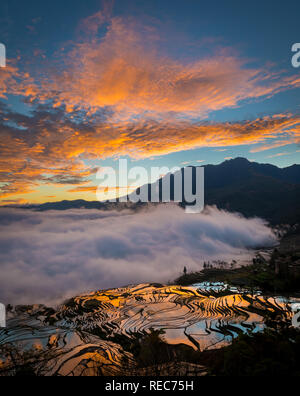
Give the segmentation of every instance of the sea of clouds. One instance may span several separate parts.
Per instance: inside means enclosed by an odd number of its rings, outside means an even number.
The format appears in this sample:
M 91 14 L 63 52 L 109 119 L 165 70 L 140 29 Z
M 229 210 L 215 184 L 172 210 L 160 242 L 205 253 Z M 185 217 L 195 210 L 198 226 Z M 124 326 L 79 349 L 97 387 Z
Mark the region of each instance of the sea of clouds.
M 262 219 L 247 219 L 239 215 L 221 211 L 214 207 L 208 207 L 204 213 L 195 215 L 187 214 L 177 206 L 173 205 L 152 208 L 135 213 L 130 211 L 104 211 L 80 209 L 64 211 L 35 212 L 30 210 L 0 208 L 0 303 L 29 304 L 35 303 L 56 304 L 74 295 L 99 289 L 116 287 L 143 282 L 158 282 L 162 283 L 173 280 L 182 273 L 184 266 L 191 270 L 201 270 L 204 260 L 221 260 L 242 259 L 249 255 L 248 249 L 270 246 L 276 244 L 276 237 Z

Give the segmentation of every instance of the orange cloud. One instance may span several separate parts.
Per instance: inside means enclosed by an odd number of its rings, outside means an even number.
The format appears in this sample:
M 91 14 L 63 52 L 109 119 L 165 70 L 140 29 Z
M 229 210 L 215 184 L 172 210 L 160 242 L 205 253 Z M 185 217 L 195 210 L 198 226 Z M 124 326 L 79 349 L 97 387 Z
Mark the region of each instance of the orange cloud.
M 0 98 L 6 98 L 6 94 L 14 92 L 17 88 L 16 78 L 19 74 L 18 69 L 15 67 L 11 65 L 7 65 L 5 68 L 1 68 L 0 71 Z
M 68 192 L 72 193 L 85 192 L 89 192 L 96 193 L 97 189 L 97 187 L 95 186 L 80 186 L 69 190 Z
M 59 129 L 62 124 L 58 119 L 53 119 L 50 123 L 51 115 L 45 112 L 43 112 L 35 117 L 29 117 L 11 113 L 0 108 L 0 113 L 1 117 L 0 126 L 0 132 L 1 136 L 0 145 L 0 193 L 1 199 L 9 197 L 27 194 L 35 191 L 39 185 L 44 183 L 63 184 L 78 184 L 83 181 L 94 171 L 87 166 L 78 158 L 66 161 L 64 157 L 56 154 L 57 150 L 52 144 L 55 140 L 55 136 L 60 133 Z M 15 123 L 18 127 L 14 127 L 9 124 Z
M 249 144 L 265 143 L 271 139 L 283 137 L 285 142 L 295 142 L 300 140 L 300 117 L 291 115 L 270 117 L 250 121 L 231 123 L 193 123 L 186 121 L 160 122 L 156 121 L 124 122 L 120 123 L 104 122 L 79 123 L 70 121 L 60 110 L 50 111 L 42 109 L 32 117 L 22 116 L 3 111 L 0 126 L 1 139 L 0 144 L 0 184 L 1 198 L 12 197 L 16 195 L 23 195 L 35 190 L 39 184 L 64 185 L 73 185 L 78 186 L 73 192 L 87 192 L 95 188 L 85 185 L 90 179 L 95 170 L 84 163 L 82 159 L 103 159 L 111 157 L 121 157 L 127 155 L 137 159 L 148 158 L 199 147 L 219 147 Z M 23 129 L 7 126 L 6 119 L 19 124 Z
M 276 141 L 273 143 L 268 144 L 257 147 L 250 150 L 251 153 L 255 153 L 264 151 L 276 148 L 281 147 L 294 143 L 294 141 L 292 140 L 279 140 L 281 141 Z
M 68 191 L 68 192 L 72 193 L 89 192 L 95 193 L 98 191 L 97 190 L 101 192 L 101 191 L 107 193 L 118 193 L 122 191 L 123 190 L 127 192 L 129 190 L 133 190 L 136 188 L 132 187 L 105 187 L 89 186 L 83 187 L 85 186 L 81 186 L 77 187 Z M 136 189 L 138 187 L 137 185 Z
M 0 201 L 0 205 L 20 205 L 24 204 L 23 205 L 27 203 L 27 201 L 23 199 L 9 199 L 5 200 L 5 199 Z
M 62 51 L 57 69 L 53 65 L 34 79 L 29 73 L 21 73 L 14 64 L 0 71 L 0 98 L 5 98 L 9 93 L 23 96 L 34 104 L 32 116 L 15 114 L 0 106 L 0 189 L 1 199 L 27 194 L 37 189 L 40 184 L 77 186 L 68 192 L 91 192 L 94 187 L 87 187 L 94 170 L 83 161 L 89 159 L 129 156 L 134 159 L 149 158 L 200 147 L 221 147 L 251 144 L 263 145 L 250 151 L 255 152 L 287 144 L 300 142 L 300 117 L 282 114 L 250 121 L 226 123 L 193 122 L 194 117 L 203 118 L 212 111 L 238 106 L 243 100 L 269 97 L 284 90 L 300 87 L 300 78 L 255 68 L 249 68 L 244 60 L 224 50 L 211 56 L 201 56 L 192 61 L 178 60 L 159 52 L 159 35 L 155 30 L 131 20 L 110 17 L 109 6 L 104 13 L 99 12 L 83 21 L 79 28 L 82 35 L 69 52 Z M 104 22 L 108 25 L 106 33 L 100 40 L 97 36 L 97 32 Z M 278 139 L 275 143 L 269 143 L 270 139 Z
M 274 158 L 282 156 L 290 155 L 292 153 L 285 152 L 281 152 L 283 153 L 279 153 L 272 155 L 268 156 L 268 158 Z
M 148 26 L 143 26 L 135 21 L 118 18 L 109 18 L 109 11 L 99 12 L 83 21 L 80 28 L 88 34 L 83 39 L 73 44 L 73 50 L 61 54 L 64 60 L 64 66 L 60 64 L 43 74 L 43 80 L 34 82 L 27 78 L 26 85 L 18 89 L 25 95 L 41 101 L 52 100 L 55 108 L 65 104 L 66 112 L 83 109 L 90 115 L 102 109 L 109 109 L 117 120 L 131 119 L 136 116 L 167 118 L 178 116 L 206 117 L 209 112 L 239 105 L 242 100 L 268 97 L 287 89 L 300 87 L 300 78 L 296 76 L 285 77 L 278 73 L 271 72 L 265 67 L 261 69 L 247 67 L 246 61 L 230 54 L 224 49 L 213 55 L 204 57 L 200 55 L 198 59 L 191 61 L 178 60 L 160 53 L 158 32 Z M 97 38 L 97 31 L 105 22 L 109 24 L 104 38 Z
M 154 28 L 130 19 L 111 17 L 111 2 L 105 2 L 104 10 L 92 15 L 81 22 L 78 31 L 81 35 L 71 46 L 71 50 L 62 49 L 58 51 L 59 61 L 54 64 L 48 59 L 49 68 L 34 77 L 27 72 L 22 73 L 14 66 L 10 66 L 0 73 L 0 98 L 9 93 L 23 95 L 30 101 L 46 102 L 51 101 L 54 108 L 63 106 L 71 118 L 76 116 L 75 110 L 85 110 L 87 117 L 100 111 L 109 116 L 113 121 L 119 120 L 148 119 L 171 120 L 175 118 L 190 117 L 205 118 L 210 112 L 230 107 L 236 107 L 244 100 L 263 98 L 272 96 L 284 90 L 300 87 L 300 79 L 298 75 L 286 77 L 283 73 L 271 71 L 265 66 L 261 68 L 248 67 L 246 60 L 231 54 L 229 50 L 224 48 L 211 55 L 200 55 L 193 61 L 180 60 L 160 52 L 160 35 Z M 98 35 L 99 29 L 106 27 L 106 32 L 100 39 Z
M 177 122 L 150 122 L 105 124 L 101 126 L 95 126 L 93 131 L 81 131 L 80 137 L 74 134 L 59 145 L 59 149 L 70 158 L 80 155 L 102 158 L 127 155 L 137 159 L 168 154 L 179 151 L 193 149 L 199 147 L 216 147 L 263 143 L 269 139 L 284 136 L 287 143 L 289 139 L 293 142 L 300 138 L 300 116 L 281 116 L 279 117 L 268 117 L 251 121 L 231 123 L 193 123 L 185 121 Z

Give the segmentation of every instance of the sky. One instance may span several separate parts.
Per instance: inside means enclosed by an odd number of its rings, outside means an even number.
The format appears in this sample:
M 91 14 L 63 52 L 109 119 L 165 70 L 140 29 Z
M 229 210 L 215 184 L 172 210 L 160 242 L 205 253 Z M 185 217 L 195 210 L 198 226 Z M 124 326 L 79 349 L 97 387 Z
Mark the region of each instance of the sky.
M 26 1 L 2 0 L 0 6 L 0 42 L 6 45 L 7 67 L 0 69 L 0 204 L 37 203 L 67 199 L 95 200 L 96 173 L 98 169 L 116 165 L 119 158 L 127 158 L 131 166 L 166 166 L 170 168 L 191 165 L 217 164 L 235 157 L 244 157 L 250 160 L 284 167 L 299 164 L 300 120 L 299 96 L 300 84 L 300 69 L 292 66 L 292 44 L 300 42 L 299 23 L 300 2 L 296 1 L 214 1 L 144 0 L 86 1 L 72 0 L 44 2 L 33 0 Z

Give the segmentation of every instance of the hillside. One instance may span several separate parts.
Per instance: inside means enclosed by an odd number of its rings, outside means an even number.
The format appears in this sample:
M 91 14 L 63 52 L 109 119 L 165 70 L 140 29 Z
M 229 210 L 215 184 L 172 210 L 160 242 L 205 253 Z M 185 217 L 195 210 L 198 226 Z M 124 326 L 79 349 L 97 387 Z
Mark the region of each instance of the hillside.
M 272 165 L 254 163 L 242 158 L 238 158 L 224 162 L 219 165 L 210 165 L 204 166 L 205 170 L 205 205 L 217 205 L 219 208 L 234 212 L 239 212 L 248 217 L 259 216 L 275 224 L 288 223 L 293 224 L 300 221 L 300 165 L 294 165 L 290 167 L 282 169 Z M 171 199 L 174 199 L 174 179 L 171 175 Z M 196 168 L 192 166 L 193 170 L 193 191 L 196 192 L 195 180 Z M 148 190 L 151 197 L 151 185 L 140 187 Z M 163 178 L 158 183 L 161 191 Z
M 224 162 L 219 165 L 205 165 L 205 205 L 217 205 L 219 208 L 239 212 L 248 217 L 258 216 L 263 218 L 274 224 L 280 224 L 285 223 L 294 224 L 300 222 L 300 165 L 295 165 L 282 169 L 269 164 L 260 164 L 249 161 L 243 158 L 238 158 Z M 66 201 L 27 206 L 24 207 L 43 211 L 46 210 L 65 210 L 75 208 L 98 209 L 103 210 L 131 208 L 135 210 L 144 205 L 130 203 L 126 204 L 122 203 L 90 202 L 82 200 Z M 171 181 L 171 199 L 174 198 L 174 185 L 172 176 Z M 150 195 L 151 185 L 145 185 L 140 189 L 148 189 Z M 157 183 L 162 186 L 162 179 Z M 194 175 L 196 168 L 193 168 Z M 139 188 L 136 192 L 140 192 Z
M 242 213 L 246 216 L 258 216 L 266 219 L 274 224 L 283 223 L 289 223 L 293 224 L 300 221 L 300 165 L 295 165 L 287 168 L 281 169 L 271 165 L 254 163 L 242 158 L 237 158 L 216 166 L 211 165 L 205 166 L 205 184 L 206 204 L 213 205 L 232 211 L 237 211 Z

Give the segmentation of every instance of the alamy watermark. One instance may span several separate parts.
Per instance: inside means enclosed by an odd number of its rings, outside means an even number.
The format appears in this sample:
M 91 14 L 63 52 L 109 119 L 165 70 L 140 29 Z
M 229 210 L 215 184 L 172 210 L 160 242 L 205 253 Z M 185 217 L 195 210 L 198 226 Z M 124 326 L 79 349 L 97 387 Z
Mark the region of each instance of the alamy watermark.
M 293 311 L 294 313 L 294 314 L 292 318 L 292 326 L 296 328 L 300 328 L 300 304 L 298 303 L 295 303 L 291 304 L 292 313 Z
M 299 68 L 300 66 L 300 43 L 294 43 L 292 47 L 292 52 L 296 53 L 292 56 L 291 64 L 292 63 L 293 68 Z
M 4 305 L 0 303 L 0 328 L 5 328 L 6 326 L 6 309 L 5 305 Z
M 0 43 L 0 67 L 2 68 L 6 67 L 6 48 L 4 44 Z
M 97 174 L 96 178 L 101 181 L 97 189 L 97 199 L 102 202 L 106 201 L 110 202 L 155 203 L 161 202 L 166 203 L 171 202 L 184 203 L 186 207 L 186 213 L 201 213 L 204 208 L 204 167 L 187 167 L 182 169 L 178 167 L 170 169 L 167 167 L 151 167 L 150 170 L 140 166 L 129 168 L 127 159 L 119 159 L 119 166 L 117 170 L 111 167 L 100 168 Z

